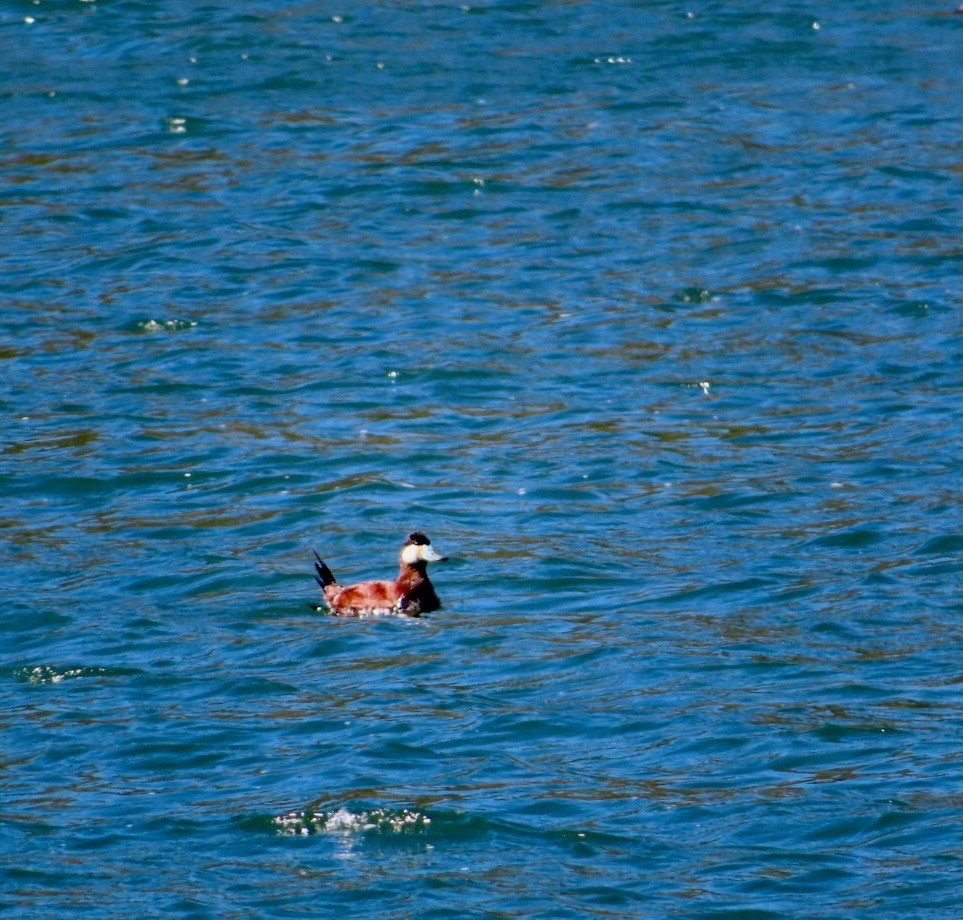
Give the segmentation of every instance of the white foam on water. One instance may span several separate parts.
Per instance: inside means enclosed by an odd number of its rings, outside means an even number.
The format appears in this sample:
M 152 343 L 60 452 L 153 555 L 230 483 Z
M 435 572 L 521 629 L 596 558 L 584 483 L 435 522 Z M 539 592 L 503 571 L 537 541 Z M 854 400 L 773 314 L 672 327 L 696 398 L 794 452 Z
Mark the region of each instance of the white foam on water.
M 331 833 L 346 836 L 353 836 L 371 832 L 391 834 L 424 832 L 431 823 L 431 818 L 417 811 L 408 809 L 397 811 L 381 808 L 364 811 L 354 812 L 347 808 L 342 807 L 330 812 L 294 811 L 275 817 L 273 821 L 280 834 L 296 836 L 306 836 L 310 834 Z

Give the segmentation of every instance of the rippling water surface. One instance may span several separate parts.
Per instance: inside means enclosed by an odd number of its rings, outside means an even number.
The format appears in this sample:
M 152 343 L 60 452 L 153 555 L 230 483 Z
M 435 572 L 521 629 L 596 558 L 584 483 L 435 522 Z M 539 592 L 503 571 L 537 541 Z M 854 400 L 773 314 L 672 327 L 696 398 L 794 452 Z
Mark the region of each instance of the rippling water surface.
M 961 650 L 960 43 L 963 21 L 950 4 L 528 3 L 418 4 L 38 2 L 0 10 L 0 569 L 6 598 L 0 624 L 0 904 L 5 916 L 752 917 L 957 917 L 961 901 Z M 444 609 L 421 619 L 342 620 L 313 612 L 312 548 L 345 580 L 391 574 L 403 534 L 419 526 L 453 559 L 432 569 Z

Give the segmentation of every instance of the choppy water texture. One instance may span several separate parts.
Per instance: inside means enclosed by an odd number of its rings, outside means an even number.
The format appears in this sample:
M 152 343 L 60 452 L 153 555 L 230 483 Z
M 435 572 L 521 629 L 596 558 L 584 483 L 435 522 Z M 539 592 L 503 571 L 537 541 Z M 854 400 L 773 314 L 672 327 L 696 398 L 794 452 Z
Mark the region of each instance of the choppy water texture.
M 39 2 L 0 9 L 0 567 L 5 595 L 0 627 L 0 905 L 5 917 L 681 917 L 948 918 L 961 903 L 960 137 L 961 17 L 951 3 L 616 3 L 344 4 Z M 445 608 L 423 619 L 340 620 L 313 612 L 312 547 L 345 579 L 391 575 L 403 534 L 418 526 L 453 560 L 433 570 Z

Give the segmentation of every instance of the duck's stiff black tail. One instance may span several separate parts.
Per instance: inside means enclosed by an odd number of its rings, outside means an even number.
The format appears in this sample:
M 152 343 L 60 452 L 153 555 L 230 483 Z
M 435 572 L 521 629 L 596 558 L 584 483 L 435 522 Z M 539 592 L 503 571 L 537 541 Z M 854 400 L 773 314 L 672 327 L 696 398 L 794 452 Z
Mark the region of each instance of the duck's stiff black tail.
M 315 565 L 316 575 L 316 580 L 322 590 L 331 584 L 335 583 L 336 579 L 331 571 L 316 552 L 314 550 L 316 561 Z

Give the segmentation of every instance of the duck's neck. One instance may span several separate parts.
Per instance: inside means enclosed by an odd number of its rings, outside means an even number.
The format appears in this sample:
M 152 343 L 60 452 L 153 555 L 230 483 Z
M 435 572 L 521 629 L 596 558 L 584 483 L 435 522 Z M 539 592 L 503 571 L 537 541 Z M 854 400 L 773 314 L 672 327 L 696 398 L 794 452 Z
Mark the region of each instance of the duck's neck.
M 409 584 L 415 584 L 419 582 L 428 580 L 427 571 L 427 563 L 420 561 L 413 564 L 402 563 L 397 581 Z

